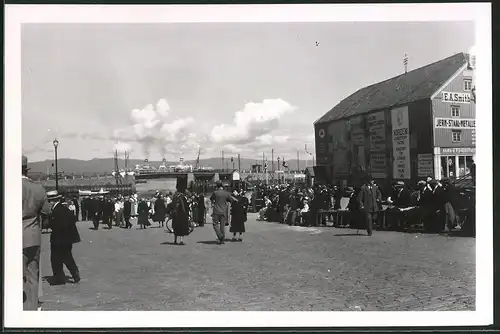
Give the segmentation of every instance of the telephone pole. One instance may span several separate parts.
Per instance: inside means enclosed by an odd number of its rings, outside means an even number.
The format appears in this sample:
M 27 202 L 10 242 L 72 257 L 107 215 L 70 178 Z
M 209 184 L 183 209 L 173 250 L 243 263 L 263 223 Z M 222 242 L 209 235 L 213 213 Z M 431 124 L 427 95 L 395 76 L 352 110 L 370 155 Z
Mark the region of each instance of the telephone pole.
M 299 154 L 300 154 L 298 150 L 297 153 L 297 170 L 299 173 L 300 169 Z

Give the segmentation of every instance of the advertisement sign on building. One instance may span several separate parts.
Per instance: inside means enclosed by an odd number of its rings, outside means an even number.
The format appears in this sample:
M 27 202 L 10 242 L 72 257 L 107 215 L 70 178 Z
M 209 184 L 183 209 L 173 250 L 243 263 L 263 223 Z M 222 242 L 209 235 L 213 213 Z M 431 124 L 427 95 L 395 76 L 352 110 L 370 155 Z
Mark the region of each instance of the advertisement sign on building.
M 433 166 L 433 155 L 432 153 L 430 154 L 418 154 L 418 159 L 417 157 L 418 163 L 418 177 L 423 177 L 432 176 L 434 171 Z
M 451 103 L 455 103 L 470 104 L 471 100 L 471 94 L 469 93 L 465 93 L 449 92 L 443 91 L 442 94 L 442 102 Z
M 408 107 L 406 106 L 391 110 L 392 130 L 393 154 L 393 179 L 410 179 L 410 149 L 409 128 Z
M 387 161 L 385 153 L 372 153 L 371 152 L 370 157 L 371 177 L 378 179 L 383 179 L 387 178 L 387 165 L 386 161 Z
M 435 118 L 435 128 L 448 129 L 475 129 L 476 125 L 476 120 L 471 118 L 472 119 L 464 119 L 442 118 Z
M 385 119 L 385 113 L 382 111 L 367 116 L 367 122 L 369 134 L 369 147 L 370 151 L 385 151 L 386 147 L 385 142 L 386 138 Z
M 363 123 L 363 119 L 361 116 L 357 116 L 350 119 L 349 122 L 350 126 L 351 136 L 352 143 L 356 146 L 364 146 L 365 135 L 365 131 Z
M 317 160 L 318 164 L 323 165 L 328 165 L 330 161 L 329 157 L 331 154 L 328 149 L 328 138 L 327 134 L 326 127 L 320 127 L 320 128 L 315 131 L 317 131 L 316 136 L 316 150 Z
M 476 148 L 470 147 L 465 147 L 459 148 L 461 147 L 457 147 L 453 148 L 441 148 L 439 149 L 439 153 L 442 155 L 448 155 L 471 154 L 475 154 L 476 152 Z
M 330 161 L 333 167 L 333 173 L 336 175 L 347 175 L 349 170 L 348 163 L 348 149 L 346 137 L 347 132 L 346 125 L 346 121 L 336 121 L 329 125 L 327 133 L 332 140 L 332 158 Z

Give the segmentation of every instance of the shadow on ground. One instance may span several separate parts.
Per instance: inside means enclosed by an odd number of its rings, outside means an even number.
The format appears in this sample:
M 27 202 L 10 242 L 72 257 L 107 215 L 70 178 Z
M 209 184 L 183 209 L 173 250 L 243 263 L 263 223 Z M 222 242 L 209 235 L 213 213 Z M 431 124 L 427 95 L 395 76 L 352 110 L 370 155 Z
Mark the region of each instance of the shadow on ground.
M 66 274 L 64 281 L 62 282 L 58 282 L 55 278 L 54 276 L 44 276 L 43 275 L 42 280 L 48 282 L 50 286 L 51 285 L 64 285 L 64 284 L 69 282 L 73 282 L 73 280 L 71 276 L 67 276 Z

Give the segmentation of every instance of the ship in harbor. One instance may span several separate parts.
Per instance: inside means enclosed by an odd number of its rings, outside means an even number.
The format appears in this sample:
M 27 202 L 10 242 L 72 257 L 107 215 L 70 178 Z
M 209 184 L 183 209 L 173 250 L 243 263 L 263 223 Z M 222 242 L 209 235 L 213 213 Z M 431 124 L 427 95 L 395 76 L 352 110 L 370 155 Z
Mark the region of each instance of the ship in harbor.
M 145 159 L 144 164 L 135 166 L 134 174 L 137 176 L 148 174 L 162 173 L 169 172 L 178 172 L 183 173 L 201 171 L 211 171 L 215 170 L 211 167 L 201 166 L 193 166 L 189 164 L 184 164 L 183 158 L 180 159 L 179 164 L 175 165 L 167 165 L 167 162 L 165 158 L 163 158 L 162 163 L 158 166 L 150 165 L 148 159 Z

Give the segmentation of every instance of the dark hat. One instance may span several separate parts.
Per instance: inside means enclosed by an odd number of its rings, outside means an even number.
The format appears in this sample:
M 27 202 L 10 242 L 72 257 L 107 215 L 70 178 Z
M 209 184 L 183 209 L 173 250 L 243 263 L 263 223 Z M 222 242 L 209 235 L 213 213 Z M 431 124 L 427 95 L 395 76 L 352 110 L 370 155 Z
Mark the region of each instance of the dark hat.
M 30 170 L 31 169 L 27 167 L 28 165 L 28 159 L 27 157 L 23 155 L 22 158 L 22 168 L 26 170 Z
M 347 187 L 346 190 L 346 192 L 354 192 L 354 191 L 353 187 Z
M 222 180 L 221 182 L 220 180 L 216 182 L 216 187 L 222 187 L 223 185 Z
M 429 184 L 432 185 L 436 185 L 437 183 L 438 182 L 434 179 L 433 179 L 429 181 Z

